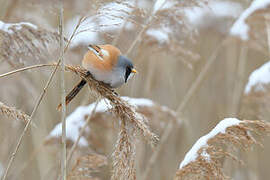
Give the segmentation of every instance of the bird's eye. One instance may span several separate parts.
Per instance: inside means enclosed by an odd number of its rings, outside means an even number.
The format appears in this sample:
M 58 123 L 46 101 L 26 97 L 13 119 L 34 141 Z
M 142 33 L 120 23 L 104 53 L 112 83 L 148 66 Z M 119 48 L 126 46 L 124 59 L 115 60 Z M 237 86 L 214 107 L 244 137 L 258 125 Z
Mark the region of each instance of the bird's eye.
M 125 80 L 125 84 L 127 82 L 128 78 L 131 73 L 132 69 L 130 67 L 126 67 Z

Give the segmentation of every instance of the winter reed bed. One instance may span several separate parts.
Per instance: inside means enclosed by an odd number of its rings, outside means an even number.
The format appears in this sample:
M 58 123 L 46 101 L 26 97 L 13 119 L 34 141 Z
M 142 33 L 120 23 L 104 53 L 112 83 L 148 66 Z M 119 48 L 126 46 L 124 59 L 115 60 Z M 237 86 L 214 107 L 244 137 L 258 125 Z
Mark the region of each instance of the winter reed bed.
M 146 118 L 140 113 L 136 112 L 135 107 L 132 106 L 127 102 L 120 98 L 116 92 L 107 85 L 102 82 L 96 80 L 89 74 L 87 70 L 79 66 L 65 65 L 66 70 L 73 72 L 78 75 L 82 78 L 86 80 L 91 90 L 100 96 L 109 100 L 110 105 L 113 107 L 112 111 L 120 120 L 120 130 L 118 140 L 116 144 L 115 150 L 112 156 L 114 161 L 113 164 L 114 168 L 112 177 L 115 179 L 132 179 L 136 179 L 135 166 L 134 168 L 135 150 L 136 143 L 135 136 L 136 134 L 140 134 L 144 136 L 147 141 L 152 147 L 156 146 L 159 140 L 158 136 L 152 132 L 147 124 Z M 45 66 L 58 66 L 58 64 L 43 64 L 45 65 L 30 66 L 28 69 L 44 67 Z M 18 72 L 24 71 L 28 68 L 23 68 L 15 71 Z M 9 74 L 13 74 L 11 71 Z
M 239 115 L 243 107 L 243 92 L 247 75 L 257 66 L 268 59 L 270 43 L 269 5 L 254 10 L 251 2 L 250 7 L 241 1 L 228 1 L 203 0 L 199 2 L 193 0 L 181 1 L 170 0 L 150 2 L 138 0 L 133 4 L 128 1 L 92 1 L 90 7 L 88 1 L 72 2 L 65 2 L 67 24 L 62 24 L 68 29 L 69 21 L 79 14 L 87 13 L 88 17 L 80 19 L 70 39 L 64 48 L 63 37 L 44 28 L 56 27 L 55 12 L 51 15 L 46 12 L 46 16 L 37 17 L 42 11 L 37 8 L 21 15 L 17 11 L 24 11 L 30 8 L 16 1 L 12 5 L 8 3 L 14 12 L 3 6 L 4 20 L 20 21 L 29 20 L 43 27 L 39 27 L 29 23 L 2 23 L 8 26 L 0 26 L 0 61 L 4 73 L 9 69 L 13 70 L 0 75 L 1 79 L 12 74 L 36 68 L 49 67 L 53 69 L 43 89 L 35 97 L 36 101 L 25 102 L 21 97 L 27 93 L 32 95 L 29 86 L 38 91 L 43 81 L 43 76 L 37 77 L 25 73 L 17 79 L 27 91 L 16 96 L 6 91 L 7 88 L 13 90 L 20 86 L 12 81 L 8 88 L 2 87 L 3 91 L 0 104 L 0 114 L 27 123 L 16 143 L 12 142 L 1 128 L 0 133 L 3 137 L 0 156 L 0 176 L 3 180 L 16 178 L 55 179 L 61 175 L 60 159 L 67 162 L 67 168 L 61 172 L 68 179 L 109 179 L 118 180 L 141 179 L 145 180 L 156 179 L 179 179 L 226 179 L 238 173 L 239 179 L 251 180 L 252 177 L 245 178 L 252 169 L 248 166 L 243 173 L 238 167 L 232 172 L 224 165 L 228 158 L 242 163 L 239 149 L 249 150 L 252 145 L 261 145 L 260 139 L 265 133 L 269 135 L 270 127 L 269 123 L 264 121 L 234 120 L 231 124 L 224 120 L 208 134 L 199 139 L 184 159 L 175 175 L 176 165 L 192 141 L 212 125 L 217 117 L 240 116 L 246 119 L 269 119 L 268 100 L 269 93 L 249 95 L 247 101 L 256 100 L 252 104 L 248 102 L 253 117 Z M 180 124 L 165 115 L 161 118 L 153 117 L 150 122 L 161 136 L 161 140 L 150 130 L 147 120 L 136 107 L 121 98 L 113 89 L 89 76 L 86 70 L 78 66 L 63 65 L 63 57 L 73 37 L 87 31 L 93 32 L 93 36 L 87 34 L 82 38 L 93 37 L 90 41 L 114 44 L 132 59 L 141 72 L 140 77 L 119 90 L 121 94 L 137 97 L 147 97 L 176 110 L 175 116 L 182 119 Z M 91 92 L 96 93 L 98 98 L 107 98 L 107 111 L 95 113 L 94 110 L 80 122 L 85 124 L 79 127 L 77 140 L 68 141 L 67 149 L 70 142 L 73 144 L 66 157 L 65 144 L 61 145 L 64 152 L 51 155 L 50 149 L 34 147 L 33 138 L 42 141 L 52 126 L 59 122 L 58 114 L 51 105 L 56 103 L 54 98 L 61 95 L 64 104 L 64 69 L 72 72 L 87 81 Z M 267 163 L 262 161 L 267 159 L 269 149 L 265 143 L 266 150 L 264 156 L 262 151 L 252 157 L 256 159 L 256 172 L 259 180 L 267 177 Z M 74 39 L 74 45 L 65 58 L 70 64 L 78 64 L 86 48 L 85 42 L 76 44 Z M 231 33 L 234 22 L 249 26 L 246 41 Z M 37 113 L 38 108 L 42 110 L 38 115 L 44 132 L 31 131 L 31 136 L 25 136 L 27 131 Z M 49 89 L 61 63 L 61 92 L 57 90 L 58 80 L 55 90 L 50 93 Z M 157 146 L 154 151 L 142 143 L 138 145 L 138 134 L 143 136 L 150 145 Z M 238 12 L 220 15 L 217 11 L 216 7 L 229 8 Z M 6 102 L 30 111 L 30 116 L 16 108 L 10 107 L 1 102 Z M 56 52 L 60 41 L 62 44 L 60 57 L 55 59 Z M 65 108 L 62 108 L 62 129 L 65 129 Z M 120 126 L 116 131 L 108 122 L 108 118 Z M 81 147 L 78 143 L 82 137 L 87 140 L 87 146 Z M 101 123 L 108 132 L 99 134 Z M 42 8 L 44 1 L 32 3 Z M 112 153 L 112 163 L 104 156 Z M 58 145 L 62 136 L 65 139 L 64 135 L 55 136 Z M 53 159 L 51 164 L 44 160 L 44 156 Z M 21 143 L 24 148 L 21 154 L 17 153 Z M 83 21 L 86 29 L 77 29 Z M 57 61 L 57 64 L 43 64 L 51 61 Z M 70 109 L 85 103 L 73 104 Z M 244 12 L 252 12 L 243 19 Z M 3 121 L 1 125 L 4 130 L 7 123 Z M 230 62 L 223 61 L 227 54 Z M 227 62 L 227 72 L 222 66 Z M 102 173 L 100 177 L 96 178 L 98 172 Z M 92 114 L 101 116 L 92 118 Z M 220 51 L 227 48 L 231 51 Z M 258 3 L 268 2 L 257 0 Z M 32 148 L 34 153 L 28 153 Z M 46 72 L 41 69 L 40 74 Z M 8 99 L 7 94 L 13 97 Z M 223 84 L 228 78 L 228 83 Z M 24 106 L 27 102 L 29 107 Z M 11 154 L 9 158 L 4 157 Z

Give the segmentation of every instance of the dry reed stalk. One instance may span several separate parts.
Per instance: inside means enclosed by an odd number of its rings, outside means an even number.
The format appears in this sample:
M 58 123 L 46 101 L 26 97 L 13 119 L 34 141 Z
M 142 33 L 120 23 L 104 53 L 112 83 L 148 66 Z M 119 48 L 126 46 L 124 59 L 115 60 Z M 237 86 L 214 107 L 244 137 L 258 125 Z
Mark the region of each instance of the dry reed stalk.
M 61 112 L 62 132 L 62 139 L 61 143 L 62 147 L 61 168 L 61 171 L 62 179 L 65 180 L 67 179 L 67 156 L 66 137 L 66 119 L 65 121 L 66 115 L 66 110 L 65 95 L 66 97 L 65 88 L 65 78 L 64 74 L 65 70 L 64 55 L 64 50 L 63 43 L 64 45 L 63 26 L 63 10 L 64 12 L 63 5 L 63 0 L 59 0 L 59 25 L 60 43 L 59 42 L 60 48 L 59 59 L 61 66 L 60 80 L 61 82 L 61 101 L 62 105 Z
M 13 107 L 10 107 L 1 102 L 0 103 L 0 113 L 1 113 L 9 117 L 19 120 L 23 121 L 25 124 L 30 120 L 30 116 L 20 110 L 17 109 Z
M 268 122 L 257 120 L 245 120 L 241 121 L 236 119 L 231 120 L 225 119 L 218 124 L 210 133 L 200 138 L 193 146 L 191 150 L 187 153 L 185 158 L 180 165 L 179 169 L 176 173 L 175 180 L 196 179 L 229 179 L 222 170 L 222 164 L 223 159 L 227 157 L 231 158 L 236 161 L 242 163 L 242 161 L 232 154 L 234 149 L 241 148 L 244 150 L 249 150 L 252 145 L 263 145 L 255 139 L 260 139 L 263 134 L 270 134 L 270 123 Z
M 0 17 L 1 19 L 4 18 L 8 8 L 7 8 L 9 4 L 9 2 L 7 1 L 2 0 L 1 2 L 0 0 L 1 5 L 0 10 Z
M 0 75 L 0 78 L 6 77 L 10 75 L 15 74 L 19 72 L 23 72 L 24 71 L 33 69 L 42 67 L 46 67 L 50 66 L 51 67 L 56 65 L 54 64 L 37 64 L 39 65 L 35 65 L 22 68 L 11 71 L 8 72 Z
M 22 140 L 26 133 L 30 125 L 37 110 L 49 86 L 50 85 L 57 70 L 61 59 L 59 58 L 57 63 L 55 67 L 51 73 L 49 78 L 48 78 L 47 82 L 42 91 L 36 103 L 30 116 L 30 120 L 27 123 L 25 127 L 18 140 L 18 142 L 10 158 L 6 169 L 2 178 L 2 180 L 6 180 L 9 170 L 14 160 L 20 146 L 22 142 Z M 64 53 L 65 53 L 69 46 L 71 41 L 73 38 L 76 32 L 79 27 L 82 20 L 82 17 L 79 21 L 72 34 L 64 49 Z
M 207 74 L 215 61 L 218 54 L 220 50 L 220 49 L 224 47 L 224 45 L 228 43 L 228 40 L 226 39 L 220 43 L 218 47 L 214 50 L 209 59 L 204 66 L 194 82 L 189 89 L 183 100 L 181 102 L 177 108 L 176 112 L 177 112 L 178 115 L 182 115 L 181 114 L 189 101 L 193 96 L 200 86 L 203 81 L 206 77 Z
M 238 59 L 236 71 L 235 73 L 236 77 L 234 78 L 233 85 L 234 88 L 233 89 L 231 101 L 229 104 L 230 109 L 230 113 L 229 111 L 231 117 L 238 117 L 239 112 L 241 105 L 243 94 L 245 86 L 245 73 L 247 56 L 248 48 L 244 43 L 241 43 L 240 46 L 239 61 Z M 227 165 L 231 172 L 233 171 L 233 168 L 229 165 L 228 164 L 228 159 L 225 159 L 224 163 L 223 163 L 225 168 Z
M 264 18 L 265 18 L 266 29 L 267 33 L 267 40 L 268 50 L 268 54 L 270 54 L 270 22 L 269 24 L 270 18 L 270 14 L 268 14 L 270 13 L 266 14 Z
M 239 58 L 236 75 L 235 81 L 232 101 L 231 106 L 231 116 L 236 117 L 237 117 L 240 108 L 241 102 L 242 97 L 245 86 L 245 77 L 246 59 L 247 57 L 248 47 L 244 45 L 246 44 L 241 44 L 241 48 Z
M 12 1 L 8 1 L 10 2 L 8 7 L 6 8 L 5 9 L 5 13 L 1 19 L 8 20 L 11 15 L 13 12 L 18 6 L 17 6 L 19 2 L 19 0 L 14 0 Z

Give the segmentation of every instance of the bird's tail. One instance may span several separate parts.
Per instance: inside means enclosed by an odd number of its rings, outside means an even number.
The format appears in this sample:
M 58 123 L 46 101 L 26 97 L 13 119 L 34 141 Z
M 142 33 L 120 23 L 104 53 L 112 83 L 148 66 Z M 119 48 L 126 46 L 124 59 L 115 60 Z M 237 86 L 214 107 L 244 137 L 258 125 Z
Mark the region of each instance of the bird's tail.
M 68 105 L 71 101 L 80 91 L 84 86 L 86 83 L 86 82 L 83 78 L 69 93 L 66 97 L 65 100 L 66 105 Z M 57 110 L 60 110 L 62 106 L 62 104 L 60 103 L 57 108 Z

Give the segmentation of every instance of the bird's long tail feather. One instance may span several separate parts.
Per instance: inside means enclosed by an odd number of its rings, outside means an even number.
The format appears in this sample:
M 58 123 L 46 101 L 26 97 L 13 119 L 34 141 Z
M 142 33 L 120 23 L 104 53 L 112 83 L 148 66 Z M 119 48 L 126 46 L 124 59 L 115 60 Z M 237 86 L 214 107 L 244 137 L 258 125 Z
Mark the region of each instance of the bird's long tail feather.
M 84 86 L 86 83 L 86 82 L 83 78 L 69 93 L 66 97 L 65 101 L 66 103 L 67 106 L 71 101 L 80 91 Z M 62 108 L 62 104 L 60 103 L 57 108 L 57 110 L 60 110 Z

